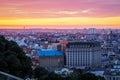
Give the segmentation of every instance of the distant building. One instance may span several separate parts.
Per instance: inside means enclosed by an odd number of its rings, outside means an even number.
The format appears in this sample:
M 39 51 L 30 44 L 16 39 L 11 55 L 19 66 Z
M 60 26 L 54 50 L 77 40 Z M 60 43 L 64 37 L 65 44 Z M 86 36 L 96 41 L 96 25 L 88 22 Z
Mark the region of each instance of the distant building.
M 119 65 L 118 63 L 114 65 L 113 68 L 109 68 L 105 70 L 104 75 L 105 80 L 120 80 L 120 63 Z
M 101 49 L 100 44 L 99 42 L 69 42 L 67 46 L 66 53 L 66 66 L 71 67 L 78 67 L 82 66 L 89 67 L 99 67 L 101 64 L 101 51 L 100 53 Z
M 96 28 L 89 28 L 88 30 L 89 34 L 96 34 Z
M 63 53 L 59 51 L 55 50 L 38 50 L 39 60 L 39 62 L 40 66 L 45 67 L 51 68 L 51 67 L 53 68 L 56 67 L 54 68 L 63 67 L 64 62 L 62 61 L 64 61 L 63 58 Z

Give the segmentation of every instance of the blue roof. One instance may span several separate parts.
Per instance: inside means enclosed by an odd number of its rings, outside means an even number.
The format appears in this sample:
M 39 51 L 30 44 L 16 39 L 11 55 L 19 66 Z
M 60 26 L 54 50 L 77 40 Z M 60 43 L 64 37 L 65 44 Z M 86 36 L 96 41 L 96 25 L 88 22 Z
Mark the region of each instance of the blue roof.
M 61 51 L 51 50 L 38 50 L 38 55 L 41 56 L 63 56 L 62 52 Z

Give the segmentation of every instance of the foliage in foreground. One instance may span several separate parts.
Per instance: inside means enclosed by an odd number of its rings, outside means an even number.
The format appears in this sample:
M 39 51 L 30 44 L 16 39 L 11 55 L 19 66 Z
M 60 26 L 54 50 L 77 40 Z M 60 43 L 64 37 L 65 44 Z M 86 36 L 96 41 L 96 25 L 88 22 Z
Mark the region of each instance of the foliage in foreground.
M 10 41 L 6 40 L 3 36 L 0 36 L 0 71 L 3 71 L 14 75 L 19 77 L 24 78 L 26 76 L 31 74 L 32 70 L 31 65 L 32 67 L 32 63 L 30 58 L 26 56 L 22 48 L 19 47 L 16 42 L 12 41 Z
M 104 78 L 99 76 L 95 76 L 94 74 L 90 73 L 83 72 L 82 70 L 78 69 L 74 70 L 73 74 L 72 72 L 71 75 L 65 78 L 61 77 L 61 76 L 56 74 L 53 72 L 48 72 L 46 69 L 39 66 L 37 66 L 34 71 L 34 78 L 36 78 L 38 80 L 104 80 Z

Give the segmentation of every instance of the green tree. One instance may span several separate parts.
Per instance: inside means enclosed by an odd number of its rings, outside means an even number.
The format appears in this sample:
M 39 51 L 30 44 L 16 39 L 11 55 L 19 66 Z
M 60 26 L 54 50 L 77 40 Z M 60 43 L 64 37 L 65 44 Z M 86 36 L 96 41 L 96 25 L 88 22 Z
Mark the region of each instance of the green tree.
M 85 74 L 81 74 L 79 78 L 79 79 L 84 80 L 98 80 L 98 77 L 91 73 L 83 73 Z
M 48 75 L 46 79 L 44 80 L 62 80 L 62 78 L 58 75 L 53 72 L 49 72 L 51 73 L 48 73 Z
M 100 76 L 96 76 L 98 77 L 98 80 L 105 80 L 105 78 Z
M 48 73 L 48 72 L 45 68 L 38 66 L 34 69 L 33 74 L 34 74 L 34 78 L 35 78 L 39 80 L 45 80 L 46 77 L 47 79 Z
M 80 69 L 74 69 L 73 73 L 70 74 L 70 80 L 79 80 L 79 76 L 84 72 Z
M 10 41 L 6 40 L 3 36 L 0 36 L 0 71 L 3 71 L 17 76 L 23 78 L 26 76 L 31 74 L 32 70 L 31 65 L 32 67 L 32 63 L 30 58 L 26 56 L 22 48 L 19 47 L 16 42 L 12 41 Z

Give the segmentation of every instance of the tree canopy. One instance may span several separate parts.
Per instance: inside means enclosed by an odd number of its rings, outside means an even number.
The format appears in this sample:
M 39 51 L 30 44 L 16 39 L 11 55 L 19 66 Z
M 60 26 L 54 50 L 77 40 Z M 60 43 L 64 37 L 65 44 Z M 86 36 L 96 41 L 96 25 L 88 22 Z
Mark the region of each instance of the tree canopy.
M 24 78 L 26 76 L 31 74 L 32 70 L 32 63 L 30 58 L 25 55 L 25 53 L 22 48 L 18 46 L 16 42 L 12 41 L 10 41 L 6 40 L 4 36 L 0 36 L 0 71 L 3 71 L 14 75 L 19 77 Z

